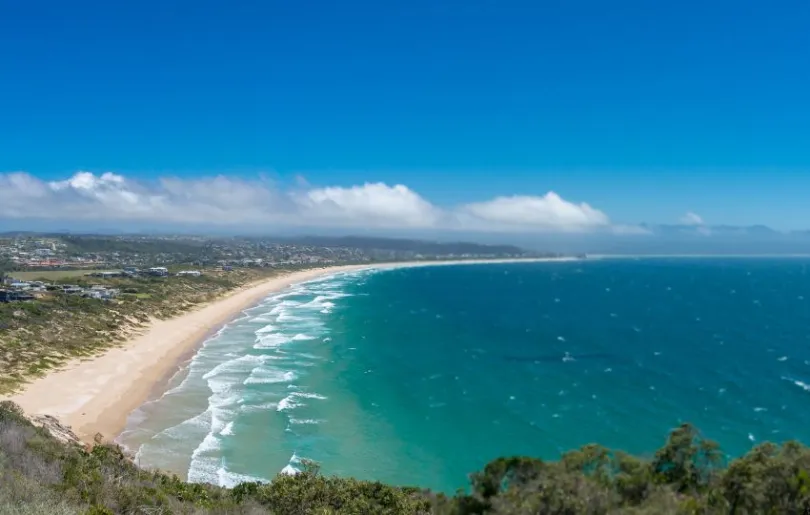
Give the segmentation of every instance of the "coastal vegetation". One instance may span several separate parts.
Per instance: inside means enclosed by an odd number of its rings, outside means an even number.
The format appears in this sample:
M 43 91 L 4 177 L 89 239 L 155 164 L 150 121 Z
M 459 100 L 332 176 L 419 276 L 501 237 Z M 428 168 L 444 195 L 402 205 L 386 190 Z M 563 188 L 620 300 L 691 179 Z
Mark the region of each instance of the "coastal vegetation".
M 0 402 L 0 513 L 14 515 L 208 514 L 367 514 L 508 515 L 531 514 L 569 515 L 650 514 L 805 514 L 810 510 L 810 449 L 798 443 L 760 444 L 744 456 L 727 462 L 718 445 L 704 438 L 689 424 L 673 429 L 663 446 L 651 456 L 643 459 L 592 444 L 568 453 L 554 462 L 527 457 L 498 458 L 470 476 L 470 487 L 451 496 L 419 489 L 321 475 L 314 463 L 297 476 L 278 475 L 269 483 L 244 483 L 232 489 L 187 483 L 172 475 L 140 469 L 116 446 L 98 442 L 93 447 L 55 439 L 47 429 L 33 425 L 12 402 Z
M 32 281 L 36 280 L 45 281 L 57 281 L 67 279 L 73 279 L 84 278 L 92 272 L 97 272 L 97 270 L 76 270 L 61 269 L 57 270 L 42 270 L 20 271 L 15 271 L 8 273 L 9 276 L 20 281 Z
M 165 277 L 144 276 L 103 278 L 71 274 L 55 277 L 32 277 L 50 282 L 55 286 L 70 284 L 85 288 L 94 285 L 120 292 L 115 299 L 107 300 L 81 297 L 56 290 L 37 294 L 37 300 L 30 302 L 0 303 L 0 394 L 13 391 L 26 381 L 60 365 L 72 358 L 88 358 L 139 334 L 152 318 L 163 319 L 170 318 L 223 295 L 239 287 L 284 272 L 278 269 L 245 268 L 226 272 L 209 271 L 198 277 L 179 276 Z

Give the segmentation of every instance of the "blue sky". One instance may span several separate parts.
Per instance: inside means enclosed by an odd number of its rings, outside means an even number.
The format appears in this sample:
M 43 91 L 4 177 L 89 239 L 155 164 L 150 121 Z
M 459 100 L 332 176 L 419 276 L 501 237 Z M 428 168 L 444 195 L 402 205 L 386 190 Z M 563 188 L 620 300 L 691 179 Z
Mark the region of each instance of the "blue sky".
M 23 186 L 29 199 L 58 199 L 72 216 L 105 200 L 85 188 L 51 186 L 82 171 L 116 174 L 102 187 L 135 192 L 151 202 L 180 202 L 156 182 L 166 177 L 189 182 L 189 191 L 214 187 L 207 180 L 220 174 L 248 189 L 272 183 L 259 199 L 310 189 L 309 203 L 329 203 L 329 218 L 351 202 L 355 220 L 376 214 L 374 191 L 405 203 L 405 216 L 425 206 L 388 190 L 352 190 L 368 183 L 400 184 L 438 210 L 454 212 L 500 197 L 543 197 L 552 190 L 576 208 L 585 202 L 610 219 L 588 218 L 595 224 L 675 223 L 689 211 L 711 224 L 766 224 L 779 229 L 810 228 L 810 3 L 734 1 L 694 2 L 515 1 L 303 2 L 246 0 L 241 2 L 181 1 L 104 2 L 0 0 L 0 180 L 7 208 L 0 216 L 23 218 L 32 214 L 11 202 Z M 511 209 L 531 225 L 557 208 L 524 201 L 520 206 L 495 204 L 474 214 L 490 223 L 512 223 L 501 215 Z

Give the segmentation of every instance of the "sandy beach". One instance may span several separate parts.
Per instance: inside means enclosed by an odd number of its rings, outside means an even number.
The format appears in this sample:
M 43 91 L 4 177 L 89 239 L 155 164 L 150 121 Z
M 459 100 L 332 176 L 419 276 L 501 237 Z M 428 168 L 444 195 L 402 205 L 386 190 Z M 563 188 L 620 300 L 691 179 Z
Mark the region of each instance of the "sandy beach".
M 96 358 L 82 361 L 77 360 L 27 385 L 24 391 L 8 398 L 21 406 L 28 415 L 51 415 L 70 426 L 81 439 L 90 443 L 98 432 L 108 440 L 114 439 L 124 428 L 129 414 L 145 402 L 167 378 L 178 370 L 178 366 L 196 350 L 208 336 L 269 295 L 294 284 L 341 272 L 373 268 L 390 268 L 435 265 L 523 262 L 528 260 L 483 260 L 456 262 L 425 262 L 338 266 L 293 272 L 268 279 L 257 284 L 241 288 L 196 310 L 168 320 L 153 320 L 145 332 Z M 545 258 L 530 261 L 550 261 Z

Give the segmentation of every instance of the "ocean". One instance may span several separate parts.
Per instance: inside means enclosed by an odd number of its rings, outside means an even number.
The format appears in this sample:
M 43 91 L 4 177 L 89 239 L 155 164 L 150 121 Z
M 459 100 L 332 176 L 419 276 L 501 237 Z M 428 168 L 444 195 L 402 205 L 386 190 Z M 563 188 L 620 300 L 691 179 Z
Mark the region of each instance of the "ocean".
M 187 473 L 188 479 L 230 486 L 246 480 L 266 480 L 281 472 L 294 473 L 305 458 L 319 463 L 323 473 L 430 488 L 450 493 L 467 485 L 468 475 L 500 455 L 529 455 L 553 460 L 566 451 L 592 442 L 646 456 L 662 445 L 670 428 L 688 420 L 733 458 L 761 441 L 810 440 L 810 259 L 719 258 L 639 259 L 625 258 L 559 262 L 436 266 L 344 273 L 294 286 L 261 302 L 207 340 L 193 359 L 172 378 L 165 394 L 134 411 L 119 441 L 136 453 L 139 464 Z

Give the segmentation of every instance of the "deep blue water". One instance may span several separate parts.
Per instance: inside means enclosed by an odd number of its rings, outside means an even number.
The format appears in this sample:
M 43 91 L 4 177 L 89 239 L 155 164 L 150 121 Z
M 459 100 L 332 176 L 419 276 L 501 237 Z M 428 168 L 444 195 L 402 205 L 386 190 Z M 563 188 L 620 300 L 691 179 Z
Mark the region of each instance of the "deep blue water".
M 662 444 L 669 429 L 686 420 L 693 423 L 731 455 L 739 455 L 761 440 L 810 439 L 810 259 L 693 258 L 689 259 L 607 259 L 581 262 L 428 267 L 346 275 L 296 287 L 263 303 L 209 341 L 192 363 L 189 372 L 171 392 L 135 414 L 138 427 L 124 443 L 139 445 L 143 462 L 162 466 L 192 454 L 189 478 L 230 484 L 246 477 L 269 478 L 281 469 L 292 470 L 302 457 L 319 461 L 324 472 L 452 491 L 466 485 L 467 475 L 497 456 L 520 454 L 555 459 L 563 451 L 594 442 L 640 454 L 651 453 Z

